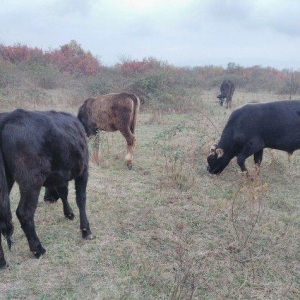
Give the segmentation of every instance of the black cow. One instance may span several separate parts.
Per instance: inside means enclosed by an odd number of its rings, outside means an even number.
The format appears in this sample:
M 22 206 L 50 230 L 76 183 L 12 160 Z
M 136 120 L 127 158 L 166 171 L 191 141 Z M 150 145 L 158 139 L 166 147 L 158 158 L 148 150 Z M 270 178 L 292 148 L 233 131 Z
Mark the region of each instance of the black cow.
M 216 97 L 219 99 L 219 102 L 222 107 L 226 98 L 226 108 L 231 108 L 232 97 L 235 90 L 235 87 L 231 80 L 224 80 L 221 85 L 220 88 L 220 90 L 221 94 Z
M 296 150 L 300 148 L 300 100 L 289 100 L 266 103 L 258 103 L 248 104 L 235 110 L 231 115 L 223 131 L 219 142 L 212 150 L 211 154 L 207 157 L 208 167 L 208 171 L 212 174 L 217 174 L 221 173 L 233 157 L 237 156 L 237 162 L 243 172 L 247 172 L 245 165 L 245 160 L 252 155 L 254 155 L 254 160 L 258 167 L 262 160 L 264 148 L 270 148 L 285 151 L 291 154 Z
M 75 180 L 76 200 L 80 215 L 80 228 L 84 239 L 93 239 L 86 213 L 86 188 L 88 177 L 88 150 L 85 131 L 82 125 L 76 117 L 69 114 L 50 111 L 45 112 L 37 111 L 27 111 L 19 109 L 9 113 L 0 113 L 0 231 L 7 241 L 9 248 L 11 247 L 11 238 L 13 231 L 12 216 L 10 208 L 9 195 L 14 183 L 18 182 L 20 193 L 20 199 L 16 213 L 28 241 L 30 250 L 34 253 L 34 256 L 38 258 L 46 252 L 42 245 L 35 231 L 34 216 L 38 201 L 39 194 L 42 186 L 48 187 L 55 190 L 64 203 L 64 213 L 71 220 L 74 216 L 72 210 L 67 202 L 68 186 L 68 181 Z M 6 266 L 0 235 L 0 267 L 2 268 Z

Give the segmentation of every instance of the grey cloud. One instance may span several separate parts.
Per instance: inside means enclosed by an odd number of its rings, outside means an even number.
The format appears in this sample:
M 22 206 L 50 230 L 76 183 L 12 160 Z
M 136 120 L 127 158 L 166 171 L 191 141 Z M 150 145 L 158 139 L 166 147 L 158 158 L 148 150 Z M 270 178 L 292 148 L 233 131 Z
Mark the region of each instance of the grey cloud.
M 220 24 L 232 23 L 236 26 L 254 30 L 270 30 L 292 36 L 300 36 L 300 20 L 299 16 L 300 8 L 300 1 L 294 0 L 268 0 L 264 1 L 258 0 L 242 0 L 244 1 L 226 0 L 222 1 L 216 0 L 205 0 L 200 2 L 195 0 L 192 4 L 189 15 L 191 19 L 190 19 L 189 23 L 194 25 L 193 26 L 205 23 L 210 24 L 216 22 L 216 27 Z
M 298 15 L 300 8 L 300 2 L 289 0 L 245 0 L 241 1 L 223 0 L 191 0 L 183 2 L 175 1 L 161 1 L 155 9 L 138 11 L 129 6 L 115 5 L 124 3 L 105 0 L 49 0 L 45 1 L 35 0 L 20 1 L 16 0 L 2 0 L 0 14 L 0 42 L 10 45 L 18 42 L 45 49 L 56 48 L 74 39 L 85 49 L 100 57 L 104 64 L 114 64 L 122 54 L 137 59 L 152 56 L 179 65 L 223 64 L 225 67 L 230 60 L 245 66 L 251 64 L 262 65 L 277 61 L 277 66 L 300 68 L 300 61 L 297 51 L 300 46 L 300 19 Z
M 93 1 L 91 0 L 69 0 L 61 1 L 57 0 L 52 6 L 53 9 L 61 15 L 78 14 L 86 17 L 87 16 L 89 15 L 93 6 L 92 5 Z
M 206 8 L 205 8 L 208 14 L 211 15 L 215 16 L 215 18 L 224 20 L 229 21 L 244 21 L 249 19 L 251 15 L 251 13 L 254 9 L 254 6 L 253 1 L 242 1 L 226 0 L 221 2 L 217 0 L 212 0 L 206 3 Z
M 300 20 L 299 16 L 300 8 L 300 1 L 283 1 L 278 5 L 273 7 L 267 11 L 265 19 L 266 25 L 275 31 L 283 33 L 287 35 L 294 36 L 300 36 Z

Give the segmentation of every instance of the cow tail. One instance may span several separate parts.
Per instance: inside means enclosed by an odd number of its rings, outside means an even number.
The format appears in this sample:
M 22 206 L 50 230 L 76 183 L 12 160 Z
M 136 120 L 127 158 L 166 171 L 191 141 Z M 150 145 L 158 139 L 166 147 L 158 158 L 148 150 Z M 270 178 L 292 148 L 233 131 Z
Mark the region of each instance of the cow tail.
M 2 235 L 6 238 L 9 249 L 11 249 L 12 242 L 11 237 L 13 233 L 13 229 L 12 216 L 10 206 L 9 194 L 8 189 L 5 169 L 2 151 L 2 149 L 0 146 L 0 231 Z M 3 126 L 0 126 L 0 131 L 2 131 Z
M 140 99 L 134 94 L 130 94 L 130 98 L 132 99 L 134 103 L 133 120 L 132 124 L 130 130 L 131 128 L 132 133 L 134 134 L 135 129 L 137 121 L 137 116 L 139 111 L 140 105 Z

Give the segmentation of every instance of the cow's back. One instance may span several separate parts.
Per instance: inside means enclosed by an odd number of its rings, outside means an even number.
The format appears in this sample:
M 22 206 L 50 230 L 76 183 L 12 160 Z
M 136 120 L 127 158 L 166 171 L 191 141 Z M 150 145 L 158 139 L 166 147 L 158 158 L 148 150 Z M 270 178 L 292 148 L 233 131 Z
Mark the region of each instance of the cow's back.
M 35 112 L 20 110 L 16 110 L 10 114 L 2 128 L 1 133 L 1 148 L 6 165 L 9 166 L 9 171 L 17 182 L 27 176 L 21 172 L 35 168 L 40 172 L 44 174 L 50 174 L 57 171 L 61 177 L 68 181 L 72 179 L 87 167 L 88 159 L 87 146 L 85 134 L 83 127 L 76 117 L 70 115 L 65 113 L 49 112 Z
M 117 130 L 116 123 L 119 122 L 129 115 L 129 128 L 133 120 L 134 114 L 134 102 L 132 98 L 128 94 L 124 93 L 118 94 L 112 93 L 110 94 L 102 95 L 95 98 L 91 98 L 85 105 L 88 106 L 88 110 L 86 110 L 88 114 L 90 119 L 89 123 L 96 123 L 99 130 L 107 131 L 108 132 L 112 132 Z
M 259 139 L 264 141 L 266 147 L 287 151 L 292 148 L 296 148 L 300 140 L 300 100 L 291 100 L 287 101 L 278 101 L 266 103 L 255 103 L 247 104 L 233 111 L 223 131 L 220 141 L 221 147 L 222 147 L 229 142 L 244 143 L 249 140 L 254 139 Z M 284 144 L 287 149 L 282 149 Z

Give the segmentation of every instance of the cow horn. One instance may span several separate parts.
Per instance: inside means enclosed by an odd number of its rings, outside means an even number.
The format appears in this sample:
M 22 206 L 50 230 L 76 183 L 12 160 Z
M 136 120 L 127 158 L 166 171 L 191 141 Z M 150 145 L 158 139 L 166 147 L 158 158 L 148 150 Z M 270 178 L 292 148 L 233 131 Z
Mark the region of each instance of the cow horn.
M 215 151 L 217 155 L 218 158 L 222 157 L 224 154 L 224 150 L 220 148 L 217 148 L 219 149 L 215 149 L 217 150 Z
M 213 144 L 210 148 L 210 152 L 212 153 L 216 151 L 216 146 L 214 145 Z

